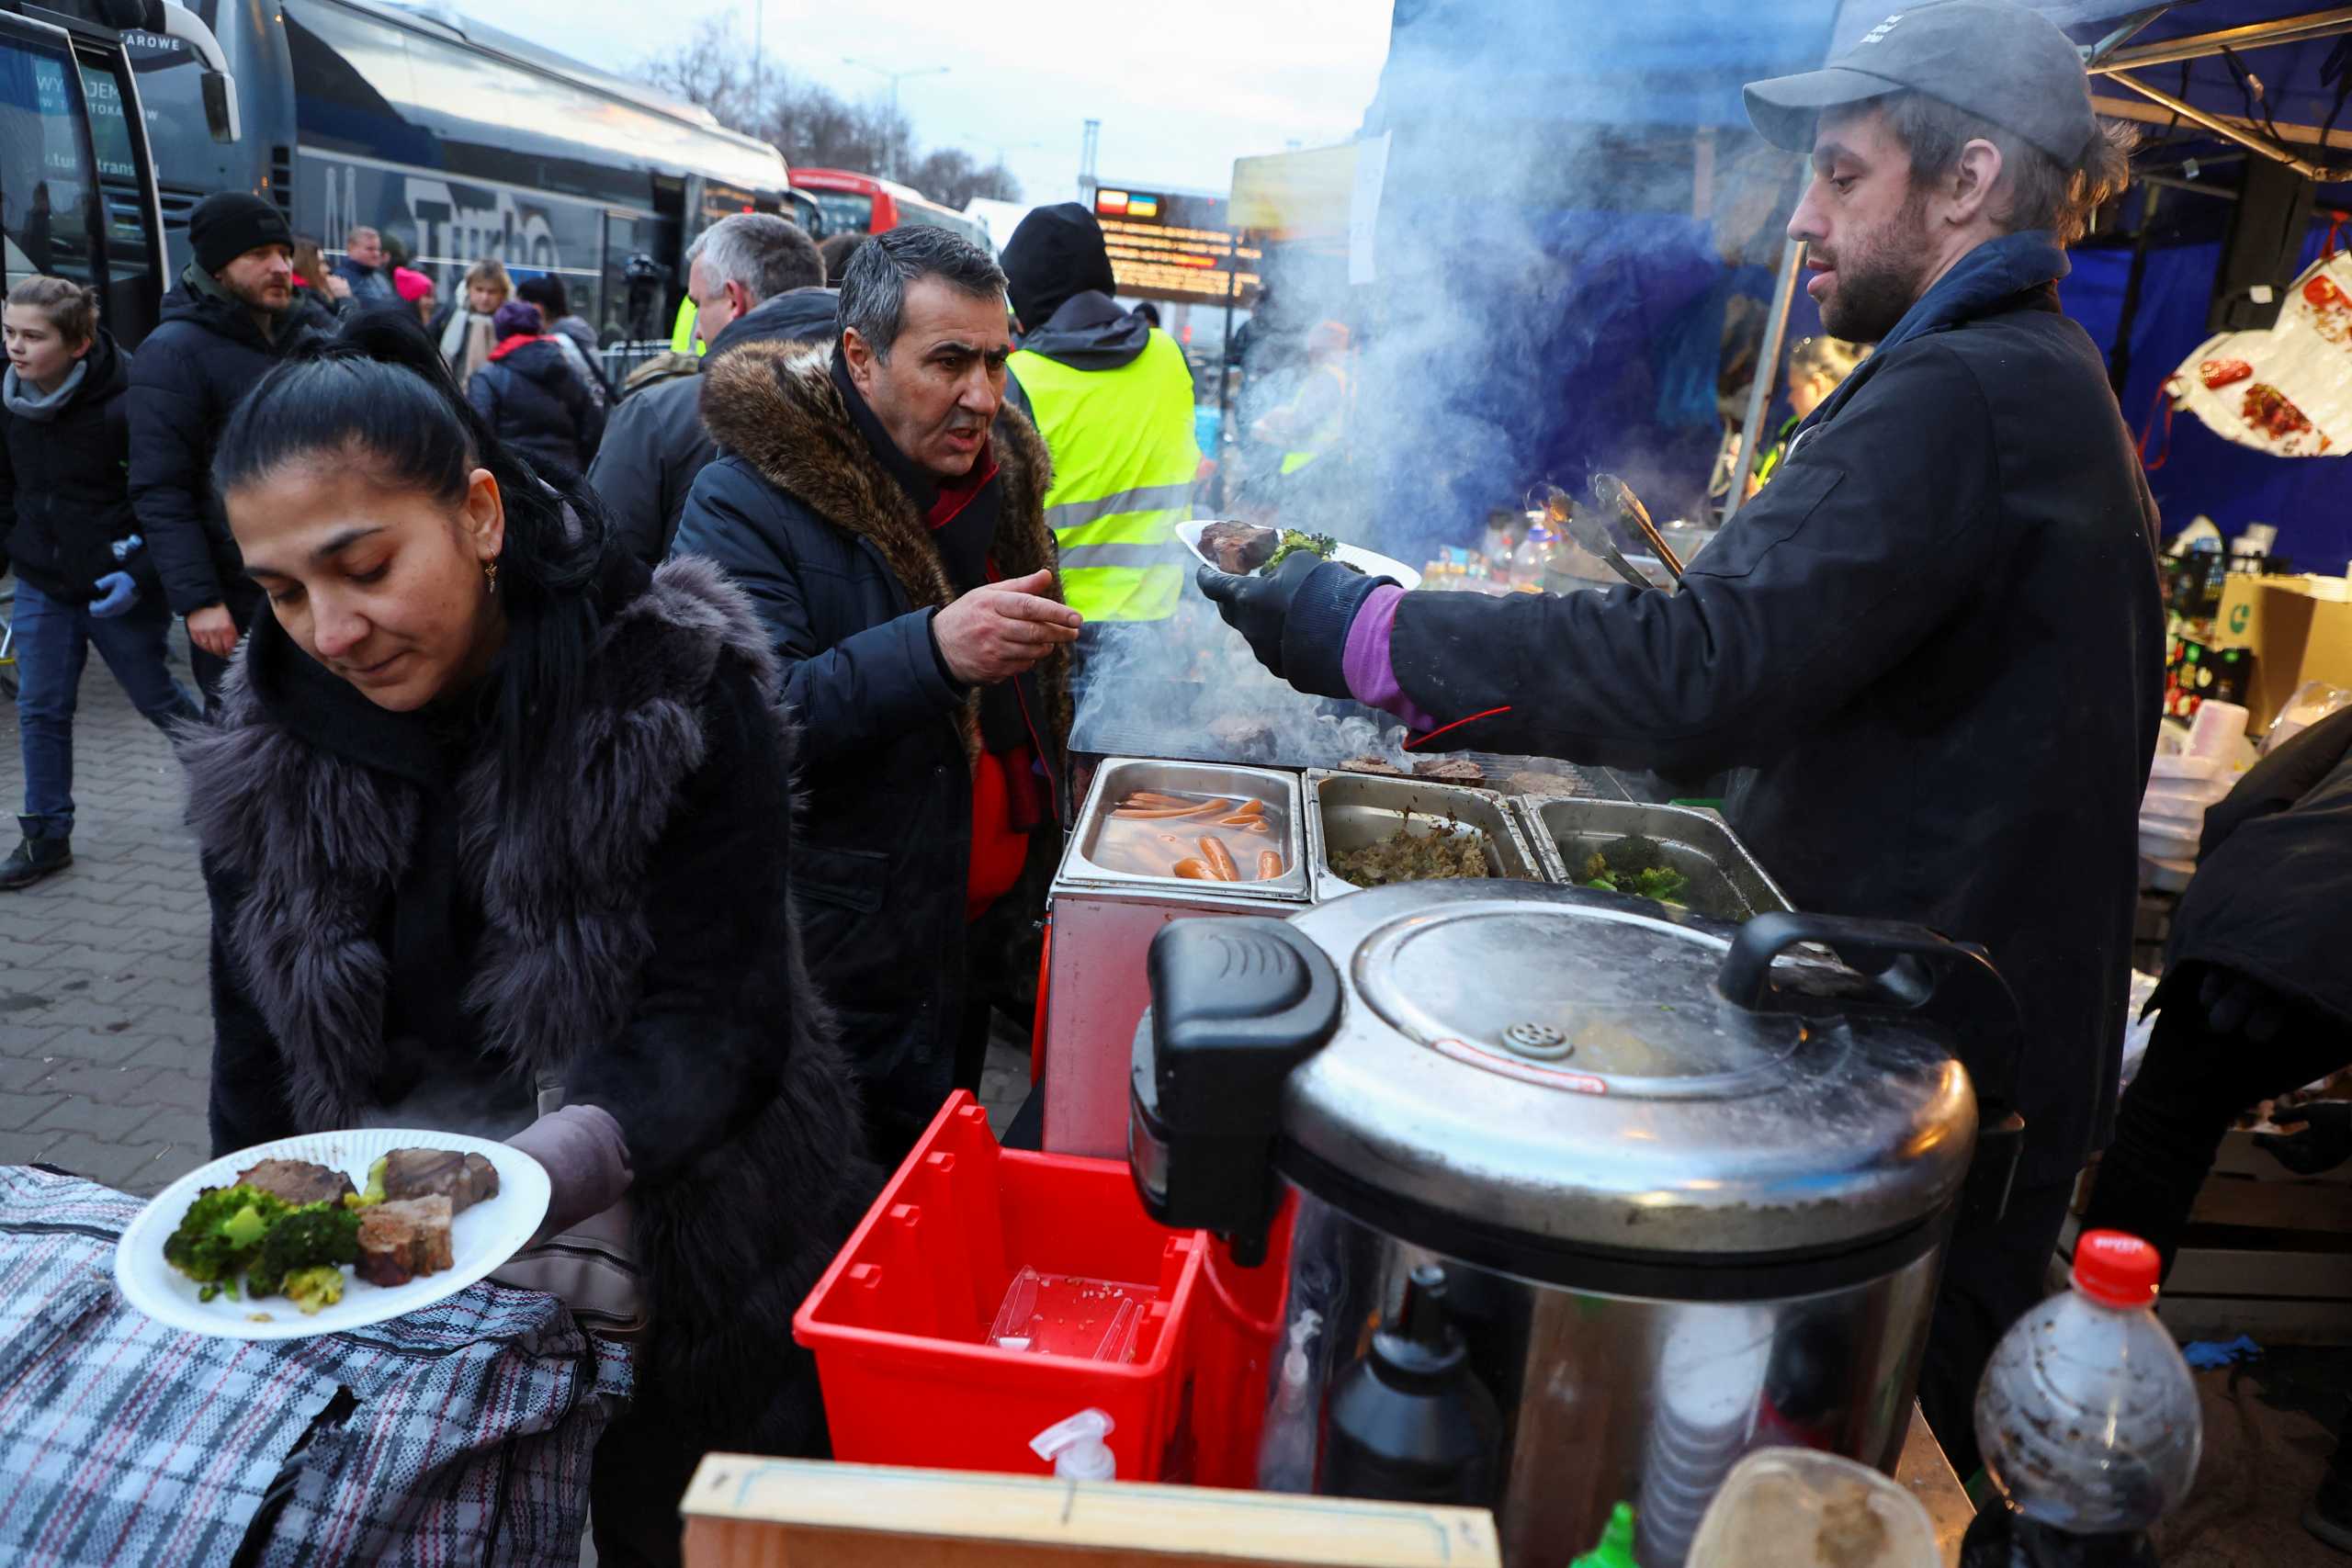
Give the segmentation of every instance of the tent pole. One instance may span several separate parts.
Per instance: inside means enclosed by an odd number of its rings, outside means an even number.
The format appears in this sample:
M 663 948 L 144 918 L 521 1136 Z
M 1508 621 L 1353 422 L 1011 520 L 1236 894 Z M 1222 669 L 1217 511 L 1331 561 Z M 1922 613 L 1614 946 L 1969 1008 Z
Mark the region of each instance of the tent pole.
M 1786 241 L 1754 376 L 1751 379 L 1736 462 L 1721 520 L 1727 526 L 1743 503 L 1748 477 L 1752 472 L 1775 387 L 1796 284 L 1805 251 L 1804 241 Z
M 2121 49 L 2094 61 L 2087 68 L 2095 74 L 2107 74 L 2157 64 L 2174 63 L 2213 56 L 2224 49 L 2245 49 L 2324 38 L 2352 32 L 2352 6 L 2248 24 L 2242 27 Z
M 2296 156 L 2266 137 L 2237 129 L 2225 118 L 2208 112 L 2120 72 L 2109 72 L 2109 79 L 2230 141 L 2241 145 L 2285 165 L 2317 184 L 2334 184 L 2352 177 L 2352 164 L 2330 165 L 2316 164 Z

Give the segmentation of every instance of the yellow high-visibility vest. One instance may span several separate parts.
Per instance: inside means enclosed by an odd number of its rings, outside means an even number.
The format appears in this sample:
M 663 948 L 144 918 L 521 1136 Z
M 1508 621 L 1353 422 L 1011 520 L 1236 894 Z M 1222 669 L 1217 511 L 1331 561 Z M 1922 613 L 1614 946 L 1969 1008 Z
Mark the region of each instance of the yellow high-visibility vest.
M 697 309 L 692 297 L 688 296 L 681 300 L 675 319 L 670 347 L 672 352 L 699 356 L 707 351 L 707 345 L 696 333 Z
M 1174 525 L 1187 517 L 1200 455 L 1194 435 L 1193 379 L 1182 350 L 1168 333 L 1154 329 L 1141 355 L 1118 369 L 1080 370 L 1027 350 L 1013 353 L 1011 361 L 1051 456 L 1055 476 L 1045 499 L 1046 520 L 1057 536 L 1064 600 L 1090 621 L 1148 621 L 1169 617 L 1179 600 L 1189 560 L 1175 538 Z
M 1338 445 L 1345 431 L 1348 383 L 1346 372 L 1337 366 L 1326 365 L 1316 368 L 1310 375 L 1329 374 L 1336 378 L 1340 389 L 1338 400 L 1316 427 L 1296 448 L 1284 453 L 1280 468 L 1281 475 L 1288 476 L 1309 465 Z

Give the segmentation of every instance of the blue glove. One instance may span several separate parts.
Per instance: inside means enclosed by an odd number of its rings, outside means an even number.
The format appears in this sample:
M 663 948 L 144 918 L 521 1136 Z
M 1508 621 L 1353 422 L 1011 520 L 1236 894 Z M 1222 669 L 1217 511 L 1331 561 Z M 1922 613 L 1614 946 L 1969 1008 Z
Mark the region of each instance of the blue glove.
M 1345 644 L 1354 617 L 1376 586 L 1395 580 L 1369 575 L 1301 551 L 1285 559 L 1272 576 L 1229 574 L 1204 565 L 1195 575 L 1197 587 L 1216 604 L 1223 619 L 1242 635 L 1262 665 L 1298 690 L 1315 695 L 1343 699 L 1351 696 L 1344 674 Z
M 134 534 L 112 542 L 110 548 L 114 559 L 119 562 L 124 562 L 143 547 L 142 536 Z
M 135 580 L 127 571 L 109 572 L 97 579 L 95 584 L 102 595 L 88 605 L 89 614 L 97 618 L 109 618 L 128 612 L 138 602 L 139 592 Z

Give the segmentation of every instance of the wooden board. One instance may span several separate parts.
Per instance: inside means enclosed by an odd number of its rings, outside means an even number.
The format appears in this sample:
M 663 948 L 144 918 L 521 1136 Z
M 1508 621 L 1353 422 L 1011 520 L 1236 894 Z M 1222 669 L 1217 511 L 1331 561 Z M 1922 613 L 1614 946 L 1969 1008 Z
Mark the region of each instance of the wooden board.
M 706 1455 L 683 1504 L 687 1568 L 1005 1568 L 1041 1562 L 1058 1568 L 1500 1568 L 1493 1516 L 1486 1511 L 1136 1483 L 1070 1483 L 1050 1478 Z

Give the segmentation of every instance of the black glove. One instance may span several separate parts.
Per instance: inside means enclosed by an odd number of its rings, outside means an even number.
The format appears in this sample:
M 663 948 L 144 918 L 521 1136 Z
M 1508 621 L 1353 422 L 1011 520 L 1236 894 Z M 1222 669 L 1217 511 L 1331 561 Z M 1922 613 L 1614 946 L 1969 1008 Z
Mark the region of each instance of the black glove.
M 2205 1014 L 2207 1033 L 2217 1038 L 2241 1037 L 2258 1045 L 2275 1041 L 2292 1010 L 2292 1005 L 2258 981 L 2233 969 L 2210 967 L 2202 977 L 2198 1000 Z
M 2352 1158 L 2352 1103 L 2332 1100 L 2317 1100 L 2274 1112 L 2274 1120 L 2288 1123 L 2304 1123 L 2298 1131 L 2282 1134 L 2258 1134 L 2254 1141 L 2289 1170 L 2301 1176 L 2318 1176 Z
M 1216 604 L 1224 620 L 1242 635 L 1261 664 L 1303 693 L 1334 698 L 1350 698 L 1343 665 L 1347 637 L 1354 617 L 1374 588 L 1394 579 L 1370 576 L 1301 551 L 1288 558 L 1271 576 L 1228 574 L 1204 565 L 1195 577 L 1200 591 Z

